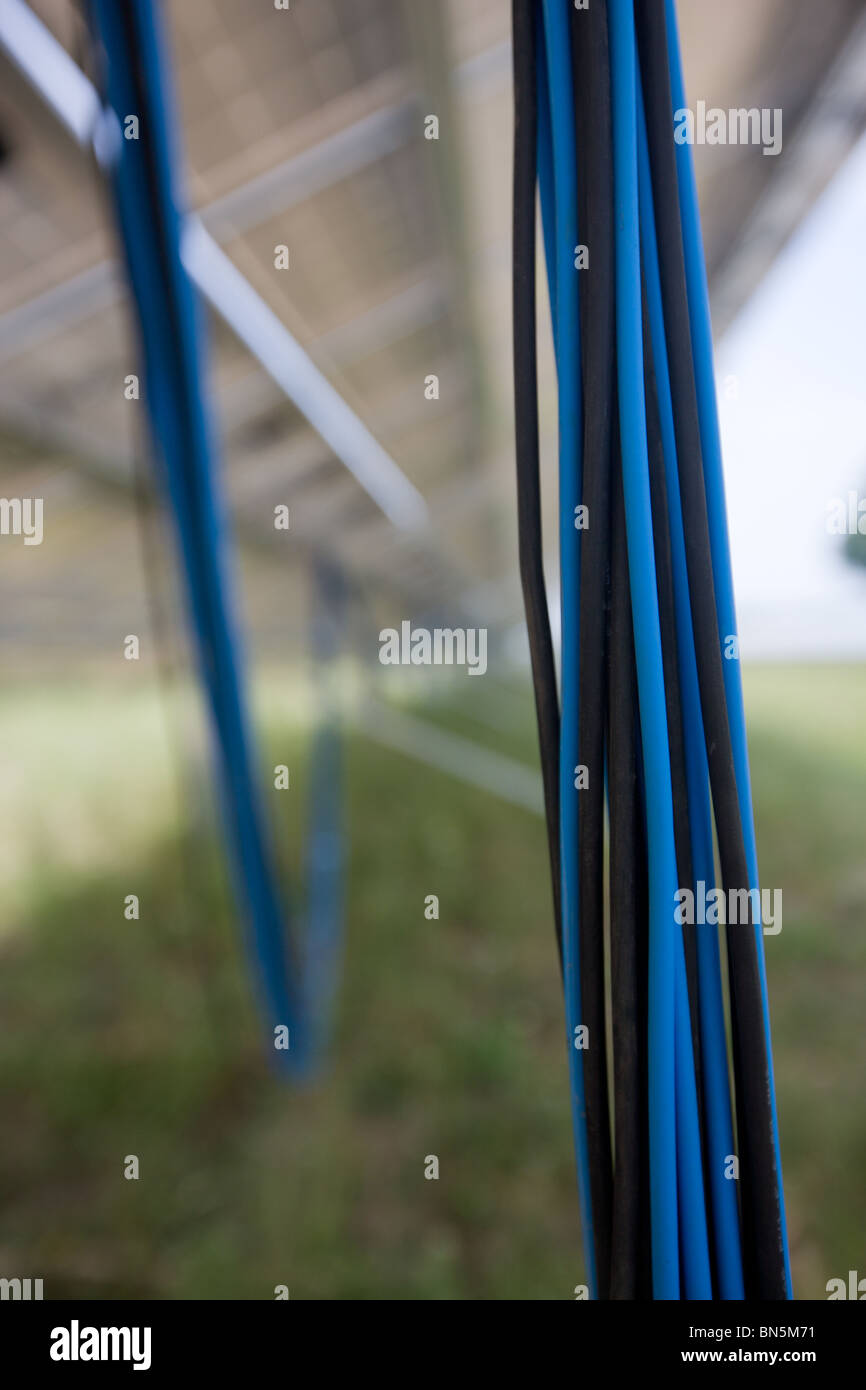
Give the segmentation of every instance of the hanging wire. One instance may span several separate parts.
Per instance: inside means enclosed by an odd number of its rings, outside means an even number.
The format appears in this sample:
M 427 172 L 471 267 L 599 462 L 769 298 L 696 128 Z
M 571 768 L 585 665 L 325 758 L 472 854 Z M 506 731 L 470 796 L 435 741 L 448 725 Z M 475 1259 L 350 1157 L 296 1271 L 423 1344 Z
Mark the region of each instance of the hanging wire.
M 588 1278 L 592 1297 L 678 1299 L 790 1297 L 760 918 L 755 908 L 757 872 L 738 659 L 725 661 L 735 629 L 704 268 L 690 151 L 674 145 L 672 111 L 684 103 L 672 0 L 597 0 L 584 10 L 551 0 L 515 0 L 515 379 L 519 468 L 532 468 L 532 491 L 517 487 L 521 536 L 540 518 L 534 317 L 535 238 L 531 183 L 539 188 L 558 387 L 561 610 L 560 842 L 563 977 L 573 1123 Z M 718 928 L 679 918 L 682 894 L 715 885 L 714 831 L 727 901 L 748 902 L 745 924 L 725 916 L 734 1078 L 729 1069 Z M 604 926 L 605 781 L 609 832 L 609 967 Z M 592 1047 L 611 1019 L 612 1106 L 605 1047 Z M 524 585 L 530 627 L 537 593 Z
M 536 30 L 531 4 L 516 0 L 513 9 L 515 40 L 513 48 L 514 66 L 515 119 L 513 195 L 513 351 L 515 394 L 515 449 L 517 474 L 519 563 L 526 613 L 537 717 L 557 945 L 562 962 L 562 931 L 560 897 L 559 756 L 560 720 L 547 592 L 544 572 L 539 469 L 535 284 L 536 228 L 535 194 L 539 132 L 537 89 Z
M 735 636 L 737 632 L 717 406 L 708 289 L 691 148 L 686 144 L 675 147 L 690 325 L 709 520 L 714 589 L 720 633 Z M 760 887 L 739 658 L 725 662 L 723 670 L 741 816 L 751 889 Z M 776 1102 L 763 934 L 759 914 L 755 923 L 756 946 L 760 978 L 767 1073 L 772 1121 L 779 1228 L 783 1255 L 786 1298 L 793 1298 L 782 1176 L 778 1120 Z M 673 109 L 682 109 L 686 104 L 674 2 L 666 0 L 665 14 Z
M 135 306 L 152 448 L 174 517 L 201 682 L 206 693 L 220 783 L 221 800 L 238 896 L 244 907 L 259 986 L 273 1038 L 273 1060 L 294 1075 L 308 1074 L 321 1039 L 320 1002 L 311 990 L 330 996 L 336 952 L 340 855 L 335 823 L 336 770 L 335 727 L 323 731 L 318 747 L 328 784 L 328 793 L 315 781 L 306 940 L 287 932 L 272 843 L 260 793 L 256 753 L 248 710 L 239 638 L 233 612 L 233 584 L 228 552 L 228 528 L 216 472 L 216 457 L 206 399 L 207 370 L 201 308 L 181 260 L 178 163 L 174 143 L 176 124 L 155 8 L 149 0 L 117 6 L 108 0 L 94 0 L 91 10 L 93 29 L 101 45 L 105 116 L 100 138 L 113 192 L 123 252 Z M 123 139 L 122 125 L 132 113 L 139 123 L 135 138 Z

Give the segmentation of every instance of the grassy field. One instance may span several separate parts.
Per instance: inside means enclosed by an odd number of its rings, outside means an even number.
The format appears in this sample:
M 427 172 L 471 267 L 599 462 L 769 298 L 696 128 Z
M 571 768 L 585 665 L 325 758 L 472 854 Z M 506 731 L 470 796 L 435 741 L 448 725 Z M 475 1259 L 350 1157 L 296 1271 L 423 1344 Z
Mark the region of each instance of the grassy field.
M 12 752 L 0 789 L 4 815 L 0 1083 L 4 1100 L 0 1172 L 0 1274 L 44 1277 L 46 1297 L 271 1298 L 277 1284 L 288 1284 L 292 1298 L 568 1299 L 581 1275 L 560 998 L 548 901 L 543 830 L 539 819 L 354 735 L 348 745 L 350 861 L 346 955 L 336 1037 L 326 1075 L 302 1092 L 269 1075 L 222 868 L 211 847 L 208 818 L 180 832 L 158 712 L 145 697 L 72 688 L 0 696 L 0 713 Z M 866 1062 L 862 1040 L 866 987 L 866 669 L 769 667 L 751 672 L 747 694 L 763 881 L 784 893 L 784 930 L 767 944 L 796 1294 L 821 1298 L 827 1278 L 863 1266 L 866 1225 Z M 527 698 L 467 689 L 465 698 L 422 713 L 497 750 L 531 759 L 535 738 Z M 303 734 L 295 715 L 266 699 L 272 761 L 291 764 L 292 791 L 275 796 L 285 846 L 298 845 L 303 823 Z M 140 896 L 141 920 L 124 920 L 123 898 Z M 439 895 L 440 920 L 425 920 L 424 898 Z M 424 1180 L 425 1158 L 439 1157 L 440 1181 Z M 136 1154 L 140 1180 L 123 1179 L 124 1159 Z

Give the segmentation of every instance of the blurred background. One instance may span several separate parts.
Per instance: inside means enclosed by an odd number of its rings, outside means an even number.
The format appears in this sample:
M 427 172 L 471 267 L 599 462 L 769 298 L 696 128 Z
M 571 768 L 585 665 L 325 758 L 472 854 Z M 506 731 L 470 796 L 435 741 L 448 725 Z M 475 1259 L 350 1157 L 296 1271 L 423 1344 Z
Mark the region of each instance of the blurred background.
M 46 1298 L 270 1298 L 281 1283 L 295 1299 L 569 1299 L 582 1275 L 561 1008 L 516 550 L 510 343 L 511 102 L 508 0 L 291 0 L 165 0 L 191 206 L 238 269 L 428 503 L 429 527 L 396 526 L 314 431 L 249 346 L 216 317 L 210 322 L 212 380 L 267 789 L 277 763 L 291 768 L 290 790 L 268 792 L 288 894 L 300 915 L 311 724 L 323 697 L 310 663 L 311 566 L 323 555 L 344 571 L 350 592 L 340 684 L 346 728 L 346 945 L 328 1071 L 302 1091 L 271 1076 L 220 845 L 202 714 L 192 673 L 169 524 L 154 488 L 136 404 L 124 398 L 124 377 L 137 370 L 129 310 L 100 177 L 1 46 L 21 6 L 0 2 L 0 463 L 4 498 L 44 497 L 43 544 L 0 535 L 0 1094 L 0 1275 L 44 1278 Z M 782 108 L 783 149 L 770 158 L 757 145 L 695 147 L 710 276 L 762 882 L 783 892 L 784 930 L 766 941 L 795 1294 L 808 1299 L 866 1260 L 864 1007 L 866 1003 L 866 543 L 830 520 L 866 492 L 866 17 L 860 0 L 679 0 L 683 60 L 691 105 Z M 379 629 L 404 622 L 488 629 L 487 673 L 379 665 Z M 540 294 L 542 442 L 550 586 L 556 592 L 555 390 L 544 294 Z M 85 29 L 73 0 L 33 0 L 43 74 L 55 40 L 82 70 L 93 71 Z M 276 506 L 290 507 L 290 530 L 274 531 Z M 123 917 L 127 894 L 140 897 L 140 920 Z M 129 1154 L 141 1162 L 138 1182 L 122 1177 Z M 140 660 L 123 657 L 128 635 L 140 637 Z M 424 1179 L 427 1156 L 439 1157 L 439 1181 Z M 275 269 L 275 247 L 288 247 L 289 269 Z

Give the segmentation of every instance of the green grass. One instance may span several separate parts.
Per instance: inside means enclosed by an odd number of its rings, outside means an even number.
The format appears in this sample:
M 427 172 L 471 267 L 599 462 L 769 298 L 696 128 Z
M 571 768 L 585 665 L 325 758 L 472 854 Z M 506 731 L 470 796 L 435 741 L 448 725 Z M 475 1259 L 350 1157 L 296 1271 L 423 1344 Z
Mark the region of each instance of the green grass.
M 800 1297 L 825 1297 L 826 1279 L 863 1265 L 863 1234 L 866 1229 L 866 1192 L 862 1179 L 866 1161 L 866 1054 L 862 1044 L 866 987 L 866 668 L 821 666 L 810 668 L 764 668 L 751 674 L 746 691 L 762 878 L 765 885 L 783 888 L 784 926 L 780 936 L 766 939 L 784 1167 L 796 1288 Z
M 149 708 L 133 702 L 111 723 L 96 696 L 86 703 L 66 690 L 55 695 L 49 765 L 66 770 L 58 791 L 66 816 L 81 802 L 75 855 L 36 813 L 52 783 L 33 778 L 24 739 L 11 777 L 27 808 L 6 851 L 17 910 L 6 918 L 0 985 L 4 1138 L 0 1151 L 0 1274 L 44 1277 L 46 1297 L 271 1298 L 276 1284 L 288 1284 L 292 1298 L 436 1299 L 569 1298 L 582 1275 L 557 970 L 550 917 L 541 821 L 356 737 L 348 747 L 351 840 L 346 955 L 336 1034 L 326 1075 L 306 1090 L 291 1089 L 269 1073 L 224 876 L 203 828 L 178 838 Z M 747 695 L 763 882 L 784 889 L 784 929 L 767 946 L 795 1282 L 800 1297 L 822 1297 L 827 1278 L 863 1264 L 866 1063 L 860 1041 L 866 996 L 866 862 L 862 850 L 866 804 L 866 673 L 858 669 L 765 669 L 751 674 Z M 480 693 L 471 691 L 471 707 L 433 709 L 428 716 L 513 755 L 531 756 L 534 738 L 529 701 L 504 699 L 494 733 L 482 729 Z M 292 766 L 292 792 L 274 795 L 284 846 L 298 845 L 303 822 L 302 733 L 270 709 L 273 759 Z M 38 729 L 53 707 L 9 694 L 4 718 Z M 132 891 L 141 897 L 141 920 L 125 921 L 122 899 Z M 122 1164 L 129 1153 L 140 1158 L 140 1180 L 125 1181 Z M 425 920 L 424 898 L 439 895 L 440 920 Z M 425 1157 L 439 1157 L 440 1180 L 424 1180 Z

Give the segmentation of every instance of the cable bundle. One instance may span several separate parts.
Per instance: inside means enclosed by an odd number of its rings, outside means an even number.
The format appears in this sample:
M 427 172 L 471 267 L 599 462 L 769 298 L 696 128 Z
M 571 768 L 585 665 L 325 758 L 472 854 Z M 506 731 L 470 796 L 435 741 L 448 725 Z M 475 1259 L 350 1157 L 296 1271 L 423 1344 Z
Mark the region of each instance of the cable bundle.
M 341 912 L 339 812 L 339 754 L 334 710 L 328 708 L 317 735 L 312 764 L 312 805 L 308 859 L 307 932 L 303 943 L 287 939 L 275 862 L 260 799 L 239 642 L 232 615 L 232 587 L 227 555 L 227 529 L 207 408 L 205 349 L 200 306 L 182 260 L 174 118 L 153 0 L 92 0 L 91 25 L 101 44 L 105 111 L 98 149 L 110 178 L 121 242 L 135 309 L 144 389 L 153 448 L 174 517 L 201 680 L 207 697 L 220 779 L 222 807 L 238 893 L 250 928 L 251 950 L 270 1026 L 288 1030 L 288 1046 L 275 1046 L 274 1057 L 294 1074 L 306 1072 L 319 1049 L 335 971 Z M 321 667 L 336 656 L 335 619 L 342 605 L 342 587 L 333 569 L 319 562 L 313 569 L 319 616 L 313 655 Z M 131 114 L 138 118 L 137 138 L 123 139 L 122 125 Z
M 673 111 L 685 106 L 673 0 L 594 0 L 582 9 L 566 0 L 513 0 L 515 107 L 514 192 L 514 355 L 520 563 L 536 697 L 557 933 L 563 974 L 572 1109 L 587 1275 L 593 1298 L 782 1299 L 791 1297 L 770 1042 L 757 867 L 726 521 L 706 279 L 690 148 L 674 143 Z M 559 701 L 542 562 L 535 327 L 535 188 L 539 189 L 558 382 L 561 662 Z M 714 834 L 724 899 L 746 909 L 725 931 L 732 1069 L 729 1065 L 718 928 L 684 921 L 682 889 L 709 892 L 716 884 Z M 605 830 L 607 824 L 609 926 L 605 920 Z

